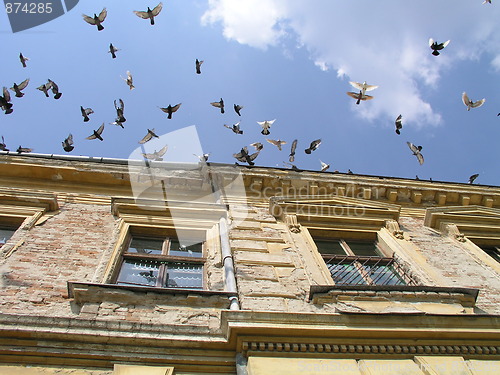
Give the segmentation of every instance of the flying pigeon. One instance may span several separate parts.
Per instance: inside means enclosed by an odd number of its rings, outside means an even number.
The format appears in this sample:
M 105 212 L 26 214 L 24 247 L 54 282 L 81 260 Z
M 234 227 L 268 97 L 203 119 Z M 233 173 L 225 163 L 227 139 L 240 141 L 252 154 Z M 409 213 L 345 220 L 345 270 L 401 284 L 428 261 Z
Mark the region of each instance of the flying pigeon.
M 150 160 L 159 161 L 163 161 L 163 156 L 166 152 L 168 148 L 168 147 L 166 144 L 163 148 L 158 151 L 155 150 L 152 154 L 150 153 L 142 153 L 143 157 Z
M 441 53 L 439 51 L 443 49 L 449 44 L 450 40 L 447 40 L 447 41 L 443 43 L 439 43 L 435 42 L 431 37 L 429 40 L 429 44 L 430 48 L 434 51 L 431 53 L 435 56 L 437 56 Z
M 195 64 L 196 68 L 196 72 L 197 74 L 201 74 L 201 65 L 202 65 L 204 61 L 202 59 L 201 61 L 197 59 L 196 58 Z
M 476 108 L 481 106 L 484 104 L 485 100 L 484 98 L 475 102 L 474 102 L 471 100 L 469 98 L 466 93 L 467 92 L 463 92 L 462 96 L 462 100 L 468 111 L 470 111 L 471 108 Z
M 246 146 L 244 147 L 243 147 L 239 153 L 233 154 L 233 155 L 237 160 L 241 162 L 245 162 L 252 166 L 256 164 L 252 161 L 258 156 L 260 151 L 258 151 L 250 155 Z
M 296 139 L 292 142 L 291 149 L 289 157 L 289 162 L 294 162 L 296 149 L 298 140 Z
M 29 58 L 26 57 L 25 58 L 21 52 L 19 56 L 20 61 L 25 69 L 27 67 L 26 62 L 27 61 L 29 61 Z
M 96 139 L 96 138 L 100 140 L 101 141 L 103 141 L 103 139 L 101 136 L 102 133 L 104 129 L 104 122 L 98 129 L 93 131 L 93 134 L 87 137 L 86 138 L 86 139 L 91 140 Z
M 348 93 L 346 94 L 355 99 L 357 99 L 356 104 L 358 104 L 359 105 L 362 100 L 364 101 L 373 99 L 374 97 L 369 95 L 363 94 L 361 90 L 359 93 L 353 92 L 346 92 Z
M 3 151 L 8 151 L 10 150 L 6 148 L 6 146 L 5 141 L 3 136 L 0 138 L 2 138 L 2 142 L 0 144 L 0 150 Z
M 59 91 L 58 85 L 54 82 L 52 80 L 48 79 L 48 83 L 50 86 L 50 90 L 51 88 L 53 95 L 54 93 L 54 99 L 58 99 L 63 95 Z
M 71 133 L 70 133 L 68 137 L 62 142 L 62 146 L 65 152 L 70 152 L 74 149 L 73 142 L 73 137 Z
M 379 85 L 368 85 L 365 80 L 363 83 L 353 82 L 355 81 L 349 81 L 350 84 L 354 87 L 359 90 L 361 90 L 362 95 L 364 96 L 367 91 L 371 91 L 379 87 L 377 86 Z
M 50 90 L 51 86 L 51 84 L 50 83 L 46 83 L 36 88 L 41 91 L 45 94 L 46 97 L 49 97 L 48 90 Z
M 285 165 L 289 165 L 291 170 L 300 172 L 303 170 L 299 169 L 296 165 L 290 163 L 284 162 L 282 163 Z
M 211 153 L 205 153 L 201 155 L 192 154 L 195 156 L 199 159 L 201 163 L 207 162 L 209 158 L 210 154 Z
M 82 105 L 80 108 L 82 116 L 83 116 L 83 120 L 84 122 L 88 122 L 90 120 L 88 116 L 89 115 L 95 112 L 90 108 L 84 108 Z
M 130 89 L 131 90 L 135 88 L 135 86 L 133 84 L 133 79 L 131 74 L 130 71 L 127 71 L 126 74 L 127 74 L 127 78 L 124 78 L 122 77 L 123 80 L 125 80 Z
M 224 102 L 222 98 L 221 98 L 219 102 L 212 102 L 210 103 L 212 106 L 220 108 L 221 113 L 223 114 L 224 112 Z
M 317 139 L 317 140 L 312 141 L 309 147 L 310 148 L 305 149 L 305 153 L 307 154 L 311 154 L 311 152 L 315 150 L 319 147 L 321 143 L 321 139 Z
M 258 124 L 262 126 L 263 130 L 262 129 L 261 134 L 265 135 L 269 135 L 270 133 L 269 129 L 271 126 L 276 120 L 275 118 L 274 120 L 259 122 L 257 121 Z
M 281 145 L 288 143 L 285 141 L 283 141 L 279 139 L 277 140 L 267 139 L 268 142 L 276 146 L 281 152 L 282 148 Z
M 162 108 L 161 106 L 160 108 L 162 111 L 168 114 L 167 118 L 170 119 L 172 118 L 172 113 L 176 112 L 180 107 L 182 103 L 179 103 L 174 106 L 171 106 L 169 103 L 168 107 Z
M 106 8 L 103 8 L 98 17 L 94 12 L 94 17 L 91 17 L 84 14 L 82 14 L 83 19 L 88 23 L 92 25 L 96 25 L 99 32 L 105 28 L 102 25 L 107 15 L 107 11 Z
M 234 104 L 233 109 L 234 107 L 235 112 L 239 115 L 237 116 L 241 116 L 240 110 L 244 108 L 244 107 L 240 105 Z
M 10 93 L 6 87 L 3 87 L 3 96 L 0 96 L 0 108 L 5 111 L 5 114 L 9 114 L 13 112 L 12 108 L 13 104 L 11 102 L 10 104 L 11 98 Z
M 31 148 L 27 148 L 23 147 L 20 145 L 16 151 L 20 154 L 21 153 L 29 153 L 33 151 L 33 149 Z
M 491 0 L 484 0 L 482 4 L 483 4 L 483 5 L 487 3 L 491 4 Z
M 419 152 L 422 150 L 422 146 L 416 146 L 410 142 L 407 142 L 407 144 L 410 149 L 417 158 L 420 165 L 422 165 L 424 162 L 424 158 L 422 154 Z
M 111 42 L 110 44 L 108 53 L 111 53 L 112 58 L 114 59 L 116 58 L 116 54 L 115 53 L 121 49 L 119 49 L 115 48 Z
M 474 180 L 480 175 L 478 174 L 474 174 L 470 176 L 469 179 L 469 184 L 473 184 Z
M 118 121 L 117 122 L 115 118 L 115 121 L 111 123 L 110 124 L 122 127 L 123 128 L 124 128 L 123 123 Z
M 161 12 L 162 8 L 162 3 L 160 2 L 157 6 L 152 9 L 154 10 L 152 10 L 148 7 L 147 11 L 133 11 L 137 16 L 143 19 L 150 19 L 151 26 L 155 24 L 154 18 Z
M 14 82 L 13 87 L 9 88 L 14 92 L 15 92 L 15 96 L 20 98 L 21 97 L 25 96 L 23 95 L 25 94 L 20 91 L 26 88 L 29 82 L 29 78 L 23 81 L 18 85 L 15 83 Z
M 263 144 L 259 142 L 256 142 L 249 145 L 255 147 L 256 150 L 259 151 L 263 149 Z
M 235 134 L 243 134 L 243 132 L 244 131 L 240 130 L 240 122 L 238 122 L 234 124 L 231 126 L 227 126 L 229 125 L 224 124 L 225 127 L 232 130 Z
M 400 128 L 401 130 L 403 126 L 402 123 L 402 116 L 401 114 L 396 118 L 395 122 L 396 128 L 395 132 L 399 135 L 400 135 Z
M 114 106 L 117 113 L 117 117 L 115 120 L 116 122 L 121 123 L 126 122 L 126 118 L 124 116 L 124 103 L 122 99 L 119 99 L 118 102 L 119 103 L 118 105 L 116 100 L 114 100 Z
M 329 169 L 330 165 L 325 163 L 320 160 L 321 166 L 321 172 L 324 172 Z
M 148 129 L 148 133 L 138 142 L 141 144 L 143 144 L 147 142 L 153 138 L 153 137 L 158 138 L 160 138 L 155 134 L 155 130 L 154 128 L 152 129 Z

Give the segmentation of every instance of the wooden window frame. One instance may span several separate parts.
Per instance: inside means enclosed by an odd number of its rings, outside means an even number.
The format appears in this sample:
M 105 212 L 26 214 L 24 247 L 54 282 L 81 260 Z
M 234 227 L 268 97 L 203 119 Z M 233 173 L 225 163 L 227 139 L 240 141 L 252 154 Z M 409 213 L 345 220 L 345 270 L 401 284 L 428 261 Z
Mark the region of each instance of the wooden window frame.
M 364 241 L 357 239 L 353 239 L 350 241 L 373 243 L 375 248 L 375 252 L 379 254 L 378 256 L 357 255 L 351 248 L 345 239 L 333 238 L 321 238 L 315 237 L 314 241 L 321 241 L 338 242 L 346 255 L 322 253 L 318 248 L 319 253 L 330 273 L 335 285 L 415 285 L 417 284 L 404 270 L 392 256 L 389 257 L 385 256 L 383 249 L 379 247 L 377 241 Z M 371 275 L 376 274 L 378 269 L 385 265 L 386 272 L 394 275 L 385 280 L 392 280 L 395 278 L 399 281 L 395 284 L 379 283 L 380 276 L 372 277 Z M 334 268 L 339 265 L 346 266 L 346 271 L 339 270 L 336 275 L 341 278 L 342 274 L 347 274 L 348 278 L 344 280 L 346 282 L 335 282 L 335 273 Z M 373 273 L 367 270 L 368 267 L 376 269 Z M 348 266 L 352 266 L 351 270 Z
M 123 244 L 118 267 L 116 267 L 113 279 L 113 283 L 117 285 L 124 285 L 157 288 L 172 288 L 200 290 L 204 290 L 207 284 L 206 275 L 206 241 L 201 239 L 202 247 L 201 257 L 187 257 L 167 254 L 170 250 L 170 244 L 172 240 L 177 240 L 176 236 L 169 234 L 160 236 L 156 234 L 149 235 L 143 232 L 136 234 L 129 232 Z M 156 261 L 161 263 L 158 269 L 158 276 L 156 281 L 156 285 L 150 285 L 126 283 L 120 283 L 119 280 L 120 273 L 126 260 L 134 260 L 148 262 Z M 167 286 L 168 274 L 168 267 L 173 264 L 180 264 L 201 266 L 202 280 L 201 288 L 177 287 Z M 134 238 L 140 239 L 155 240 L 162 241 L 162 254 L 154 254 L 132 253 L 128 251 Z

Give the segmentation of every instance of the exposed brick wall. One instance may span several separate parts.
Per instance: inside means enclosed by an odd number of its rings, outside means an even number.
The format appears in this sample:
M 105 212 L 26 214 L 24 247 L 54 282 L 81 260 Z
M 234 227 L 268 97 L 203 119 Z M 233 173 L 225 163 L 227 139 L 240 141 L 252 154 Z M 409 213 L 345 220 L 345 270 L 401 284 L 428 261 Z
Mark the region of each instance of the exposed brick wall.
M 109 206 L 65 203 L 61 205 L 60 212 L 39 226 L 35 226 L 26 233 L 19 233 L 24 239 L 24 243 L 6 259 L 2 260 L 3 285 L 0 303 L 0 312 L 26 314 L 53 314 L 60 316 L 71 314 L 70 307 L 67 297 L 67 281 L 91 282 L 104 251 L 114 245 L 116 224 Z
M 423 219 L 406 217 L 400 219 L 400 225 L 401 229 L 410 235 L 412 241 L 417 247 L 428 263 L 440 278 L 439 280 L 435 280 L 437 286 L 478 288 L 480 291 L 477 302 L 477 307 L 486 312 L 492 314 L 500 314 L 500 276 L 494 270 L 479 262 L 468 253 L 464 246 L 459 242 L 442 235 L 438 232 L 424 226 Z

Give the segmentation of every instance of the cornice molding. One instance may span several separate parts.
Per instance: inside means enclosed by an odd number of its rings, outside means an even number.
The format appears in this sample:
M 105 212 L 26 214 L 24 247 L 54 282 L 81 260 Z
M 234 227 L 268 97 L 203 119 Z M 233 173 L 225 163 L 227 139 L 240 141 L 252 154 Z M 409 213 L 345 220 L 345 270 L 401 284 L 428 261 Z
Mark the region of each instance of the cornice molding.
M 353 231 L 368 232 L 375 233 L 381 228 L 385 226 L 387 221 L 398 221 L 400 210 L 400 206 L 383 202 L 372 201 L 364 199 L 339 196 L 307 196 L 299 198 L 291 197 L 272 197 L 269 201 L 269 213 L 278 219 L 287 220 L 287 225 L 295 230 L 298 229 L 295 223 L 305 226 L 311 229 L 319 228 L 322 230 L 328 230 L 340 232 Z
M 59 207 L 56 195 L 48 193 L 27 191 L 27 190 L 2 188 L 0 191 L 0 205 L 9 205 L 14 207 L 18 207 L 21 212 L 24 209 L 29 211 L 30 209 L 36 211 L 42 210 L 47 211 L 56 211 Z
M 451 230 L 458 240 L 464 240 L 464 236 L 475 242 L 486 244 L 500 244 L 500 209 L 494 208 L 489 208 L 475 205 L 466 207 L 459 206 L 428 208 L 426 214 L 424 221 L 424 225 L 447 233 Z
M 427 343 L 423 342 L 422 345 L 400 344 L 389 343 L 374 345 L 367 345 L 361 341 L 343 340 L 336 343 L 327 343 L 318 341 L 314 342 L 303 343 L 266 340 L 264 341 L 243 341 L 241 346 L 244 355 L 248 357 L 254 355 L 262 356 L 299 357 L 307 357 L 327 356 L 327 358 L 359 358 L 360 355 L 364 358 L 381 358 L 382 355 L 410 358 L 416 355 L 422 355 L 463 356 L 467 358 L 496 359 L 500 358 L 500 346 L 490 345 L 469 345 L 462 342 L 458 341 L 451 345 L 440 345 Z

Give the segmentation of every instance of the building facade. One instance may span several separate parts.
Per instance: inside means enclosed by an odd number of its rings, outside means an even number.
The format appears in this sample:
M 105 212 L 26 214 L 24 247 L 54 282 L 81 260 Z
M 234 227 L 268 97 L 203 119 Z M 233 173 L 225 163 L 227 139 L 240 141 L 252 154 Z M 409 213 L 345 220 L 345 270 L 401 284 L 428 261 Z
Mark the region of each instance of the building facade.
M 213 164 L 175 164 L 111 159 L 0 152 L 0 338 L 0 374 L 274 374 L 499 374 L 500 370 L 500 187 L 333 173 Z

